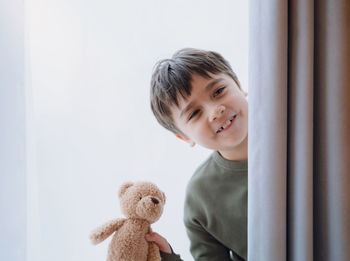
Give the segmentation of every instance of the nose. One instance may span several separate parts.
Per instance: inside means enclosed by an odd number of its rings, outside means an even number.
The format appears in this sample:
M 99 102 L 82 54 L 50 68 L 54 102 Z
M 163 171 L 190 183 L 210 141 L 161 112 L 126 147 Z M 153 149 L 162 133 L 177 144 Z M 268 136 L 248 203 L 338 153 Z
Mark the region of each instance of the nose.
M 159 202 L 157 199 L 152 197 L 151 199 L 154 204 L 158 204 Z
M 220 106 L 215 106 L 212 111 L 209 117 L 209 121 L 211 122 L 215 120 L 221 116 L 225 110 L 225 107 L 222 105 L 218 105 Z

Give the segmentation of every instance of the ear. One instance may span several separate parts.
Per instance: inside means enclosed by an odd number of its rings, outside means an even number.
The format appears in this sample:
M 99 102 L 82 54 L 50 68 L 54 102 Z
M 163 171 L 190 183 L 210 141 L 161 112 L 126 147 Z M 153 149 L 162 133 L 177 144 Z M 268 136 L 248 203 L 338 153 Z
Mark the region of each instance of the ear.
M 122 197 L 128 188 L 134 185 L 134 183 L 132 182 L 127 182 L 123 184 L 120 189 L 118 194 L 119 198 Z
M 176 137 L 190 144 L 191 147 L 194 147 L 195 146 L 195 142 L 188 138 L 182 136 L 178 134 L 175 134 Z
M 164 192 L 162 192 L 162 196 L 163 196 L 164 203 L 166 203 L 166 197 Z

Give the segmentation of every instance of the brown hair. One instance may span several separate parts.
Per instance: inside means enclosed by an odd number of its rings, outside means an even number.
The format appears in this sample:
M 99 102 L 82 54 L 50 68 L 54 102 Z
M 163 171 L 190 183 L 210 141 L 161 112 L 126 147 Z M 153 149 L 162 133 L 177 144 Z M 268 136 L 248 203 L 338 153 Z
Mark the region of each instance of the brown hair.
M 151 83 L 151 94 L 150 92 L 151 108 L 153 113 L 158 121 L 162 126 L 176 134 L 179 134 L 185 136 L 175 125 L 171 114 L 170 107 L 174 105 L 179 106 L 178 101 L 179 95 L 185 99 L 190 96 L 192 87 L 190 83 L 192 78 L 192 74 L 197 74 L 206 78 L 211 78 L 208 73 L 216 74 L 221 73 L 225 73 L 228 75 L 240 86 L 237 76 L 233 71 L 230 65 L 219 53 L 191 48 L 185 48 L 176 52 L 171 59 L 163 59 L 156 63 L 152 76 Z

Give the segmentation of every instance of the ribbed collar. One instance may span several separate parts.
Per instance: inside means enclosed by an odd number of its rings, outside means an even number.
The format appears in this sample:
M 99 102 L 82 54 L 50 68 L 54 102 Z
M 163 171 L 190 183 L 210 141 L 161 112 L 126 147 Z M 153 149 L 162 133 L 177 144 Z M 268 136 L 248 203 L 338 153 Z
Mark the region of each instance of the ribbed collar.
M 216 152 L 213 152 L 212 157 L 215 161 L 218 164 L 226 168 L 237 170 L 248 170 L 248 161 L 234 161 L 228 160 L 222 157 L 218 151 L 214 151 Z

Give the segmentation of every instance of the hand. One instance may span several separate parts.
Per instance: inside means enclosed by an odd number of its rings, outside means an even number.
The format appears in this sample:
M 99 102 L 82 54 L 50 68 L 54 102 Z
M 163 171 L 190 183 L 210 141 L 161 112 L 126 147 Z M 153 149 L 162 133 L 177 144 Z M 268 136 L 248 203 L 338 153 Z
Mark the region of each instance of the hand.
M 146 240 L 150 242 L 154 242 L 159 248 L 159 250 L 165 253 L 172 253 L 170 246 L 166 239 L 158 234 L 158 233 L 153 232 L 151 233 L 146 235 L 145 238 Z

